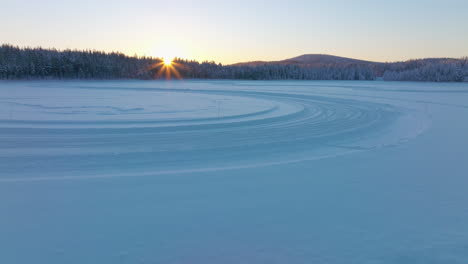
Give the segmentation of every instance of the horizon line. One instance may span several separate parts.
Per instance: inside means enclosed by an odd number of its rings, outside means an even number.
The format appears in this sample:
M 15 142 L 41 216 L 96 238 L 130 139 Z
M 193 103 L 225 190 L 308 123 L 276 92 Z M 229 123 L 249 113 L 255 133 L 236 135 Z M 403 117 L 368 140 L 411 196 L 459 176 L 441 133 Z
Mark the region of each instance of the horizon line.
M 463 59 L 468 57 L 468 55 L 457 57 L 434 56 L 426 57 L 418 57 L 407 59 L 388 61 L 378 61 L 345 56 L 325 53 L 304 53 L 296 56 L 285 58 L 278 60 L 264 60 L 258 59 L 242 61 L 231 63 L 226 63 L 218 62 L 214 60 L 202 60 L 190 58 L 185 58 L 181 56 L 174 56 L 174 59 L 180 59 L 189 61 L 206 62 L 213 62 L 217 64 L 220 63 L 223 65 L 231 65 L 253 63 L 266 63 L 283 62 L 287 60 L 291 60 L 302 56 L 313 55 L 317 55 L 326 56 L 349 59 L 372 63 L 394 63 L 411 61 L 416 60 L 439 59 L 449 59 L 458 60 Z M 110 54 L 115 53 L 124 55 L 131 58 L 137 58 L 164 59 L 163 55 L 159 56 L 149 55 L 144 54 L 140 55 L 136 53 L 132 55 L 126 52 L 115 50 L 108 51 L 100 49 L 89 48 L 85 49 L 73 48 L 67 48 L 45 47 L 38 45 L 34 46 L 22 45 L 17 45 L 9 43 L 1 43 L 0 46 L 9 46 L 21 49 L 34 49 L 55 50 L 59 52 L 71 51 L 74 52 L 84 52 L 88 51 L 105 53 L 106 54 Z

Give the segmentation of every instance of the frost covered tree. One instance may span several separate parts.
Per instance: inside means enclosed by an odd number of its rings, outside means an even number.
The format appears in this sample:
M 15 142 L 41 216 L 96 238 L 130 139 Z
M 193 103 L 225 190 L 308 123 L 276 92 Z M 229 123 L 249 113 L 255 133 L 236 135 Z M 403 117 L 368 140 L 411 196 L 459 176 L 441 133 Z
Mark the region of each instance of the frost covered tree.
M 388 81 L 420 81 L 443 82 L 463 82 L 468 76 L 468 58 L 465 58 L 459 59 L 435 59 L 415 60 L 399 63 L 395 63 L 389 66 L 387 71 L 385 71 L 383 78 Z

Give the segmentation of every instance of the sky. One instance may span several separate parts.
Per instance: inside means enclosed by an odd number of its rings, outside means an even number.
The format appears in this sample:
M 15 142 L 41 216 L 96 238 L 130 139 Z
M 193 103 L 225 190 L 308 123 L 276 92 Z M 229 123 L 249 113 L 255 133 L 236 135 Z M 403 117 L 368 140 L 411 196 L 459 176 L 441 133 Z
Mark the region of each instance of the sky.
M 395 0 L 391 1 L 367 0 L 290 0 L 286 1 L 242 0 L 231 1 L 213 0 L 135 0 L 131 1 L 115 0 L 41 0 L 0 0 L 0 42 L 23 46 L 65 49 L 90 49 L 108 51 L 119 51 L 129 55 L 143 55 L 161 57 L 176 56 L 189 59 L 216 61 L 225 64 L 247 61 L 264 60 L 280 60 L 304 54 L 328 54 L 375 61 L 396 61 L 427 57 L 457 57 L 468 56 L 468 0 Z

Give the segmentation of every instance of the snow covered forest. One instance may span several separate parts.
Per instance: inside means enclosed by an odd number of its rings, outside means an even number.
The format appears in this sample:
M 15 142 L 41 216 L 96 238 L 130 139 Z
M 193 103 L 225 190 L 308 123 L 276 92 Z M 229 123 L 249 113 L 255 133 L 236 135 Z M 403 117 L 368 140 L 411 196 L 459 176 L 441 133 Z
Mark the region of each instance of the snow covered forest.
M 383 80 L 394 81 L 419 81 L 442 82 L 457 82 L 468 81 L 468 56 L 460 59 L 430 59 L 412 60 L 404 62 L 390 63 L 386 64 L 385 70 L 383 76 Z
M 391 63 L 336 63 L 311 66 L 288 64 L 234 65 L 224 65 L 213 62 L 199 62 L 191 60 L 175 59 L 173 64 L 179 78 L 196 79 L 228 79 L 251 80 L 374 80 L 380 77 L 389 81 L 418 81 L 455 82 L 468 81 L 468 57 L 460 59 L 425 59 Z M 153 79 L 164 78 L 168 77 L 160 72 L 165 70 L 161 58 L 129 56 L 115 52 L 108 53 L 97 51 L 86 51 L 46 49 L 40 48 L 22 48 L 10 45 L 1 45 L 0 50 L 0 79 Z

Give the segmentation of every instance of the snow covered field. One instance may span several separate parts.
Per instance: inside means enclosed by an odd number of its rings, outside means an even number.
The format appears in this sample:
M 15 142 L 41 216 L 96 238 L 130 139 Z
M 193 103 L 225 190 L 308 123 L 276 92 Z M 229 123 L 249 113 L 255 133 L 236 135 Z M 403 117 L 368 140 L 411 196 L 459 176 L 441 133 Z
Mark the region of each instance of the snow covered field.
M 292 263 L 468 263 L 468 83 L 459 84 L 314 81 L 56 81 L 0 82 L 0 263 Z

